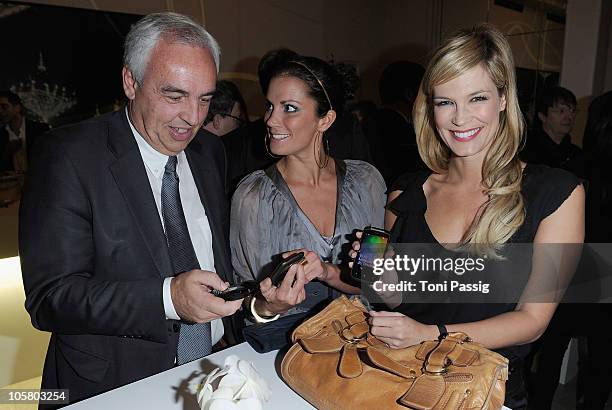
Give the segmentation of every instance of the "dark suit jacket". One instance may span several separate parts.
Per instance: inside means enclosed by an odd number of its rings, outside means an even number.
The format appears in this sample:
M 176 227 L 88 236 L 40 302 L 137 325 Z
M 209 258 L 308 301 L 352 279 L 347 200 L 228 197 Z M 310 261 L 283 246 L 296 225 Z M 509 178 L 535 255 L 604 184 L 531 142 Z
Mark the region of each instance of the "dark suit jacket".
M 165 319 L 162 294 L 163 277 L 173 273 L 163 230 L 142 159 L 123 110 L 84 122 L 55 130 L 38 145 L 26 179 L 20 211 L 19 247 L 26 297 L 26 307 L 36 328 L 52 332 L 43 374 L 42 388 L 69 388 L 72 402 L 163 371 L 173 366 L 178 338 L 178 323 Z M 229 278 L 231 266 L 228 239 L 229 214 L 224 189 L 225 155 L 220 140 L 198 134 L 186 149 L 186 155 L 211 227 L 216 272 L 223 278 Z
M 32 159 L 32 154 L 40 136 L 49 130 L 49 125 L 29 120 L 26 119 L 25 125 L 26 139 L 26 145 L 28 161 L 29 163 Z M 5 171 L 14 171 L 13 157 L 13 153 L 9 146 L 9 135 L 5 128 L 5 125 L 0 124 L 0 172 Z

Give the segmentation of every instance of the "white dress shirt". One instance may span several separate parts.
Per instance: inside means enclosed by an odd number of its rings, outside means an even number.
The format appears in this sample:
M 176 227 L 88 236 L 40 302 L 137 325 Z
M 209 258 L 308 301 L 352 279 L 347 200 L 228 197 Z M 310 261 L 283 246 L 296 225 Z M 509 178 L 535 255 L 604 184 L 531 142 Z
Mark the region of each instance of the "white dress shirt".
M 184 151 L 177 154 L 177 167 L 176 171 L 179 179 L 179 191 L 181 202 L 189 233 L 201 270 L 215 272 L 214 257 L 212 246 L 212 235 L 209 223 Z M 165 167 L 169 157 L 156 151 L 138 132 L 132 124 L 126 109 L 126 115 L 143 160 L 162 225 L 164 224 L 161 207 L 161 195 L 162 183 Z M 163 284 L 163 301 L 166 319 L 181 320 L 176 312 L 171 298 L 170 285 L 173 277 L 166 277 Z M 222 320 L 218 319 L 211 322 L 211 336 L 213 346 L 220 340 L 224 332 Z
M 25 117 L 23 117 L 21 123 L 18 133 L 13 132 L 12 128 L 7 124 L 5 125 L 5 129 L 8 133 L 10 142 L 11 141 L 15 141 L 22 140 L 25 147 L 25 141 L 26 137 L 25 132 Z
M 13 164 L 15 171 L 25 171 L 27 168 L 26 143 L 26 136 L 25 117 L 22 117 L 21 124 L 18 133 L 15 133 L 7 123 L 5 129 L 8 133 L 9 141 L 21 141 L 21 148 L 13 153 Z

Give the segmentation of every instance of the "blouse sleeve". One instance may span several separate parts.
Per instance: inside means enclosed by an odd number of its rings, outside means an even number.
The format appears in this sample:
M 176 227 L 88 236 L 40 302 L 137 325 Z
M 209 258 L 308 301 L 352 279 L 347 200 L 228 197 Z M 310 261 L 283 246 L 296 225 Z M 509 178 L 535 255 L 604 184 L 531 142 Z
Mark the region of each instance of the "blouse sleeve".
M 230 244 L 235 283 L 240 283 L 247 280 L 256 280 L 261 266 L 260 256 L 261 252 L 260 247 L 264 236 L 261 231 L 264 227 L 260 224 L 259 217 L 261 203 L 260 194 L 265 176 L 262 171 L 257 171 L 248 176 L 240 183 L 232 197 L 230 227 Z
M 352 160 L 346 160 L 348 168 L 346 178 L 348 200 L 350 200 L 352 207 L 350 212 L 356 212 L 356 206 L 360 209 L 359 214 L 366 218 L 361 221 L 376 227 L 380 227 L 384 226 L 384 217 L 386 198 L 386 185 L 382 176 L 378 170 L 372 165 L 364 161 Z M 360 230 L 363 227 L 359 226 Z
M 380 172 L 372 165 L 368 164 L 369 170 L 369 186 L 367 187 L 372 196 L 371 223 L 372 226 L 379 227 L 384 227 L 384 219 L 386 200 L 386 184 Z

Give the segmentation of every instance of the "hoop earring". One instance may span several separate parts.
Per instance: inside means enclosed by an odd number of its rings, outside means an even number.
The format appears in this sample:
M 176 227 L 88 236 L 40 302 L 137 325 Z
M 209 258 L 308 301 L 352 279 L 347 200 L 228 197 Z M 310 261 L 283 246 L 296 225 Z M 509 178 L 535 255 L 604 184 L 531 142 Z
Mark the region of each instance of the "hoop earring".
M 318 167 L 322 169 L 326 168 L 329 162 L 329 147 L 328 142 L 326 139 L 327 145 L 327 150 L 323 144 L 324 134 L 325 133 L 317 131 L 317 135 L 315 138 L 314 151 L 315 161 Z M 318 139 L 321 142 L 317 142 Z
M 271 138 L 270 135 L 269 130 L 267 130 L 265 139 L 264 144 L 266 152 L 270 157 L 277 159 L 277 158 L 281 158 L 282 156 L 275 155 L 270 151 L 269 147 L 269 143 Z
M 324 133 L 322 134 L 322 138 L 325 142 L 325 146 L 324 144 L 323 149 L 324 161 L 323 168 L 326 168 L 329 163 L 330 155 L 329 146 L 329 142 L 328 138 L 326 138 Z

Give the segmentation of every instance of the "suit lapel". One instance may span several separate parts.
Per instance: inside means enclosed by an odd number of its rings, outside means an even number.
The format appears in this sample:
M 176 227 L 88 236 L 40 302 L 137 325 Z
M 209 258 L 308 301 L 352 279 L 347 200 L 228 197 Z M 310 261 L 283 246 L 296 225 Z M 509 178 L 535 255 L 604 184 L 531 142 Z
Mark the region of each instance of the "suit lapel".
M 224 184 L 219 174 L 214 168 L 209 165 L 215 162 L 208 152 L 202 149 L 201 145 L 197 140 L 193 140 L 185 151 L 195 183 L 211 229 L 213 250 L 215 264 L 215 268 L 220 277 L 227 280 L 231 271 L 230 269 L 227 248 L 227 237 L 223 222 L 227 217 L 224 213 L 226 210 L 224 206 L 220 206 L 219 202 L 224 203 L 225 199 L 222 195 L 224 194 Z
M 124 197 L 143 239 L 161 276 L 171 276 L 173 272 L 166 241 L 159 215 L 141 155 L 126 118 L 125 111 L 121 110 L 109 121 L 109 147 L 118 159 L 108 167 Z

